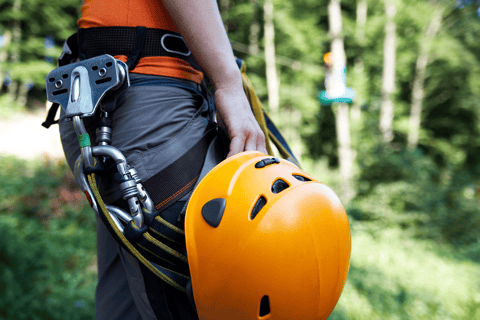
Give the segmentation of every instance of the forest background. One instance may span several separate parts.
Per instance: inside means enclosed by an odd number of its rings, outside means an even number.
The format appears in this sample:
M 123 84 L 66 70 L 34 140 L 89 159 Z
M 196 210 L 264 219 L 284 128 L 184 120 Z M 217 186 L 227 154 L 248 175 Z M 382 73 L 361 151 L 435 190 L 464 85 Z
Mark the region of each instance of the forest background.
M 302 167 L 339 194 L 348 212 L 352 235 L 352 256 L 348 279 L 339 303 L 329 319 L 480 319 L 480 1 L 402 0 L 220 0 L 219 5 L 235 54 L 246 61 L 248 74 L 259 96 L 301 160 Z M 0 269 L 0 319 L 93 319 L 96 278 L 95 218 L 63 160 L 46 157 L 26 161 L 3 152 L 0 156 Z M 64 39 L 75 32 L 81 0 L 0 0 L 0 113 L 3 120 L 45 110 L 45 76 L 55 67 Z M 326 76 L 323 55 L 331 50 L 335 69 L 346 67 L 346 84 L 357 93 L 352 104 L 321 105 L 318 98 Z M 20 140 L 15 143 L 21 148 L 27 142 Z

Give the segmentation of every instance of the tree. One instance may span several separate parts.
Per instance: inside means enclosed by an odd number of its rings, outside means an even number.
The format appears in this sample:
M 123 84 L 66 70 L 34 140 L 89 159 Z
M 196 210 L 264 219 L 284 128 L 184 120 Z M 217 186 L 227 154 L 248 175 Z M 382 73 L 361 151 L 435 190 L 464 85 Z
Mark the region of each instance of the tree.
M 275 47 L 274 16 L 274 6 L 272 0 L 265 0 L 264 5 L 264 18 L 265 24 L 264 28 L 265 46 L 266 75 L 267 84 L 268 90 L 268 95 L 269 107 L 272 113 L 276 114 L 279 110 L 279 83 L 277 75 L 277 71 L 275 53 Z
M 9 84 L 6 95 L 10 99 L 2 99 L 9 107 L 15 101 L 23 107 L 26 103 L 28 90 L 35 86 L 37 93 L 44 95 L 43 90 L 45 86 L 45 77 L 55 66 L 54 58 L 59 57 L 61 50 L 60 44 L 69 36 L 75 32 L 81 0 L 54 0 L 45 2 L 38 0 L 2 0 L 0 4 L 0 31 L 3 35 L 4 42 L 0 49 L 0 71 L 2 75 L 0 80 L 3 80 L 4 73 L 8 75 Z M 46 48 L 46 37 L 51 38 L 52 47 Z
M 385 13 L 387 21 L 385 25 L 384 56 L 383 70 L 382 99 L 380 113 L 380 128 L 384 142 L 391 142 L 393 138 L 393 129 L 394 107 L 393 96 L 395 92 L 395 79 L 396 57 L 396 22 L 395 24 L 396 7 L 395 0 L 385 0 Z
M 354 196 L 352 172 L 353 172 L 353 153 L 351 147 L 350 127 L 349 118 L 349 108 L 348 104 L 342 103 L 335 103 L 336 111 L 336 127 L 340 173 L 342 181 L 341 184 L 341 197 L 347 202 Z M 329 27 L 331 40 L 332 66 L 332 74 L 338 74 L 344 71 L 346 61 L 342 33 L 342 22 L 340 0 L 331 0 L 328 6 L 329 22 Z M 336 81 L 332 81 L 327 88 L 327 93 L 338 90 L 337 86 L 341 84 Z
M 1 90 L 5 79 L 4 74 L 6 70 L 6 68 L 4 67 L 6 63 L 8 58 L 8 54 L 7 49 L 11 42 L 12 34 L 10 30 L 5 30 L 4 34 L 2 36 L 2 44 L 0 47 L 0 88 Z
M 20 20 L 21 0 L 14 0 L 12 7 L 12 14 L 13 18 L 12 29 L 12 49 L 10 53 L 10 57 L 11 63 L 16 64 L 20 61 L 20 54 L 19 49 L 21 41 L 22 29 L 21 31 Z M 16 79 L 15 75 L 11 75 L 12 79 L 8 87 L 7 93 L 8 97 L 7 102 L 9 105 L 13 105 L 17 98 L 18 83 Z
M 351 113 L 351 117 L 353 121 L 357 126 L 360 119 L 361 106 L 365 103 L 366 95 L 366 83 L 365 79 L 367 78 L 363 61 L 363 56 L 360 55 L 355 58 L 355 62 L 353 70 L 355 95 L 355 99 L 352 106 Z M 357 44 L 363 49 L 366 41 L 365 36 L 365 28 L 367 20 L 367 9 L 368 7 L 367 0 L 357 0 L 356 20 L 355 37 Z
M 260 24 L 257 19 L 256 16 L 258 5 L 257 0 L 250 0 L 250 3 L 252 7 L 252 21 L 250 25 L 249 36 L 249 50 L 248 50 L 250 55 L 258 55 L 259 53 L 259 44 L 260 28 Z
M 419 37 L 419 52 L 416 63 L 415 73 L 415 77 L 413 81 L 411 110 L 410 115 L 410 123 L 408 135 L 408 147 L 412 149 L 416 148 L 418 144 L 423 100 L 424 96 L 424 90 L 425 74 L 432 44 L 440 28 L 443 14 L 445 8 L 438 4 L 434 5 L 433 12 L 430 23 L 426 29 L 424 36 Z

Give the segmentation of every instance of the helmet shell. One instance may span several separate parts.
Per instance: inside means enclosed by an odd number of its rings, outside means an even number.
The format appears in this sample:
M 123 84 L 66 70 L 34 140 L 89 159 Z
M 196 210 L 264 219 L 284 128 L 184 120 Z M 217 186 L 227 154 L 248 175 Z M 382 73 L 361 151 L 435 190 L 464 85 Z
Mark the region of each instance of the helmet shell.
M 349 224 L 345 211 L 338 198 L 332 190 L 285 159 L 258 169 L 254 165 L 262 160 L 271 158 L 259 152 L 244 152 L 224 160 L 205 176 L 194 191 L 187 208 L 185 228 L 187 251 L 191 274 L 193 294 L 200 319 L 218 320 L 271 319 L 326 319 L 333 310 L 344 287 L 349 267 L 351 245 Z M 201 209 L 212 199 L 226 199 L 223 215 L 217 228 L 206 222 Z M 284 180 L 283 189 L 275 194 L 271 186 L 278 180 Z M 262 197 L 267 201 L 259 211 L 254 209 L 257 202 Z M 298 180 L 295 176 L 302 176 L 306 181 Z M 252 211 L 259 212 L 252 216 Z

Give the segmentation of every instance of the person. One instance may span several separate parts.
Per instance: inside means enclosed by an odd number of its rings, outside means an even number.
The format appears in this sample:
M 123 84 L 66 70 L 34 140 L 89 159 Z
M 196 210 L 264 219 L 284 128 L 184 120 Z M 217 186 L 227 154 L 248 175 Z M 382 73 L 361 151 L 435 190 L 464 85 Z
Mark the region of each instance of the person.
M 208 125 L 212 121 L 203 81 L 207 75 L 214 87 L 214 98 L 218 114 L 227 129 L 230 140 L 228 157 L 244 151 L 260 151 L 266 154 L 265 137 L 253 115 L 243 89 L 241 76 L 222 22 L 216 0 L 143 0 L 139 1 L 117 0 L 86 0 L 81 9 L 81 17 L 78 21 L 79 31 L 79 51 L 84 50 L 83 59 L 92 55 L 88 50 L 96 51 L 93 55 L 108 53 L 129 64 L 129 53 L 115 51 L 115 47 L 131 41 L 128 45 L 138 45 L 138 38 L 123 37 L 122 31 L 144 26 L 147 32 L 144 40 L 143 49 L 166 44 L 169 39 L 174 44 L 182 36 L 188 47 L 185 52 L 166 54 L 167 56 L 141 56 L 132 64 L 129 72 L 132 85 L 118 100 L 112 115 L 113 125 L 112 145 L 122 152 L 131 166 L 135 168 L 143 181 L 147 180 L 183 154 L 205 135 Z M 132 256 L 118 245 L 106 230 L 101 221 L 97 218 L 98 279 L 95 314 L 96 319 L 199 319 L 185 294 L 169 286 L 153 276 Z M 67 161 L 73 170 L 74 163 L 80 152 L 72 123 L 66 120 L 62 112 L 59 122 L 61 139 Z M 93 142 L 99 116 L 85 118 L 85 124 Z M 105 199 L 115 200 L 114 186 L 106 180 L 101 191 Z M 201 68 L 181 57 L 191 52 Z M 183 204 L 189 197 L 189 193 L 182 196 L 179 203 Z M 163 30 L 161 38 L 155 38 L 156 30 Z M 178 213 L 172 213 L 171 221 L 176 221 Z M 110 35 L 113 29 L 116 36 Z

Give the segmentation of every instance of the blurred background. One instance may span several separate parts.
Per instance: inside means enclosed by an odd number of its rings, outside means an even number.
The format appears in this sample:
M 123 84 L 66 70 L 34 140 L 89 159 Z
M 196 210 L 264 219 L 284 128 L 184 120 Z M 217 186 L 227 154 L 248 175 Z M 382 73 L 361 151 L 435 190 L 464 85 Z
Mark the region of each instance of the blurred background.
M 330 319 L 480 319 L 480 0 L 219 0 L 219 7 L 235 54 L 246 62 L 248 74 L 260 98 L 301 161 L 303 168 L 339 193 L 348 213 L 352 234 L 352 254 L 349 276 L 342 296 Z M 64 162 L 56 125 L 47 130 L 40 126 L 46 114 L 45 76 L 55 67 L 64 40 L 75 31 L 81 0 L 0 0 L 0 235 L 0 319 L 93 319 L 96 276 L 95 218 Z M 350 103 L 321 104 L 318 97 L 325 88 L 325 77 L 333 70 L 346 70 L 346 86 L 355 90 L 355 99 Z M 323 55 L 332 52 L 332 63 L 324 63 Z M 333 82 L 327 92 L 337 85 L 343 85 L 342 81 Z

